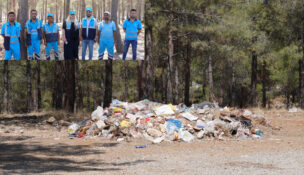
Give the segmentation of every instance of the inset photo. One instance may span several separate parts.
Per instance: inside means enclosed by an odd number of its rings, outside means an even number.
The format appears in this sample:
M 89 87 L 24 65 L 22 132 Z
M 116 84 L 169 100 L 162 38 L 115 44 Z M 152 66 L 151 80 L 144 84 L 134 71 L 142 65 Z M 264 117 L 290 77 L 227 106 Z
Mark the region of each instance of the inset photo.
M 84 60 L 144 60 L 145 50 L 145 37 L 143 19 L 144 19 L 145 5 L 143 0 L 132 1 L 120 0 L 61 0 L 52 2 L 45 0 L 36 0 L 35 2 L 30 0 L 16 1 L 10 1 L 0 0 L 0 24 L 2 37 L 0 39 L 0 60 Z

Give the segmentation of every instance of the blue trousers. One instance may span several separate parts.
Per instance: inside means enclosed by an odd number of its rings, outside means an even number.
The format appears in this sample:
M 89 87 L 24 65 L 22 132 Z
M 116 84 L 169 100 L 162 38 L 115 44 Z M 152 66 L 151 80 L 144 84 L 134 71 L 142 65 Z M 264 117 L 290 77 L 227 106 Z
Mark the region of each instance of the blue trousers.
M 130 44 L 132 44 L 133 60 L 136 60 L 137 54 L 137 40 L 127 40 L 127 38 L 124 42 L 124 47 L 123 60 L 126 60 L 126 58 Z
M 99 60 L 103 60 L 103 58 L 105 50 L 109 51 L 108 52 L 108 58 L 109 60 L 113 60 L 114 52 L 114 41 L 112 40 L 100 40 L 99 51 Z
M 59 60 L 58 46 L 58 42 L 57 41 L 55 42 L 47 42 L 47 45 L 45 49 L 46 49 L 46 59 L 49 60 L 50 60 L 50 53 L 52 49 L 53 49 L 55 53 L 54 52 L 55 56 L 55 60 Z
M 16 60 L 20 60 L 21 57 L 20 44 L 19 42 L 15 43 L 11 43 L 10 46 L 10 50 L 5 50 L 5 60 L 11 60 L 12 55 L 15 59 Z
M 85 60 L 86 52 L 88 46 L 89 48 L 89 60 L 92 60 L 93 56 L 93 47 L 95 42 L 93 41 L 95 40 L 83 40 L 82 43 L 82 60 Z
M 40 60 L 40 52 L 41 40 L 31 40 L 31 45 L 28 46 L 28 55 L 30 60 L 33 59 Z

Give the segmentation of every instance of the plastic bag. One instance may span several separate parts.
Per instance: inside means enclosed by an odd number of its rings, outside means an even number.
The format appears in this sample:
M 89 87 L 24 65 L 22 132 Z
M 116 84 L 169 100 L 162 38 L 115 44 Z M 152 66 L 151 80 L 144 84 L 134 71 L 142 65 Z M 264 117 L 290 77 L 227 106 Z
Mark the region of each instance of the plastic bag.
M 68 130 L 69 134 L 73 134 L 76 133 L 79 128 L 79 125 L 74 123 L 75 124 L 70 125 L 68 128 Z
M 169 106 L 171 105 L 163 105 L 163 106 L 156 108 L 155 111 L 156 115 L 173 115 L 174 113 L 174 111 L 173 111 L 171 106 L 173 105 Z
M 192 141 L 194 138 L 194 136 L 190 133 L 187 131 L 180 130 L 179 134 L 178 132 L 178 137 L 183 140 L 183 141 L 188 142 Z
M 106 118 L 106 116 L 103 116 L 103 112 L 104 112 L 102 107 L 98 106 L 96 110 L 92 112 L 91 116 L 92 120 L 97 120 L 95 119 L 100 120 L 105 120 Z

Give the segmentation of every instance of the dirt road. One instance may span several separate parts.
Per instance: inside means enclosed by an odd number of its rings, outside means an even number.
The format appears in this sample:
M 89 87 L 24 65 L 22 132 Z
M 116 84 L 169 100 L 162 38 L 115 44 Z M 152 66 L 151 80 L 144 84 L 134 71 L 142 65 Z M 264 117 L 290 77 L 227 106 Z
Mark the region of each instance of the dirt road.
M 67 138 L 66 128 L 58 128 L 39 123 L 37 118 L 30 118 L 26 119 L 26 125 L 17 118 L 9 119 L 1 118 L 0 123 L 0 174 L 112 174 L 229 174 L 291 174 L 300 175 L 304 174 L 304 112 L 292 113 L 285 111 L 265 111 L 265 115 L 271 120 L 273 125 L 282 128 L 279 130 L 275 130 L 268 128 L 263 128 L 264 132 L 262 139 L 231 139 L 223 141 L 211 140 L 203 140 L 199 142 L 188 143 L 178 142 L 171 143 L 165 142 L 158 145 L 154 145 L 144 140 L 133 140 L 130 142 L 119 142 L 98 137 L 93 138 L 71 139 Z M 141 149 L 136 149 L 135 145 L 147 144 L 147 148 Z

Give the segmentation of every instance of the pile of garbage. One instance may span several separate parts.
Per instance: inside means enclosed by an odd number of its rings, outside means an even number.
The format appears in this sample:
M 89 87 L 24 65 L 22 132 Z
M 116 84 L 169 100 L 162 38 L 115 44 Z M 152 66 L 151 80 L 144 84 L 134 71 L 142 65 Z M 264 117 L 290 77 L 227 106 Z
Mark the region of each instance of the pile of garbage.
M 238 137 L 243 138 L 259 138 L 263 135 L 262 131 L 254 127 L 254 125 L 260 125 L 269 126 L 270 124 L 263 115 L 255 114 L 248 110 L 244 110 L 229 108 L 220 108 L 212 103 L 206 102 L 199 104 L 195 104 L 190 107 L 188 107 L 183 104 L 176 105 L 166 104 L 162 104 L 146 100 L 133 103 L 122 102 L 114 99 L 109 108 L 104 109 L 100 106 L 91 114 L 91 118 L 79 123 L 73 123 L 68 129 L 70 138 L 78 137 L 79 138 L 90 136 L 98 136 L 105 137 L 119 141 L 128 141 L 132 138 L 144 138 L 154 143 L 160 143 L 163 141 L 181 141 L 190 142 L 195 140 L 213 138 L 221 140 L 228 138 Z

